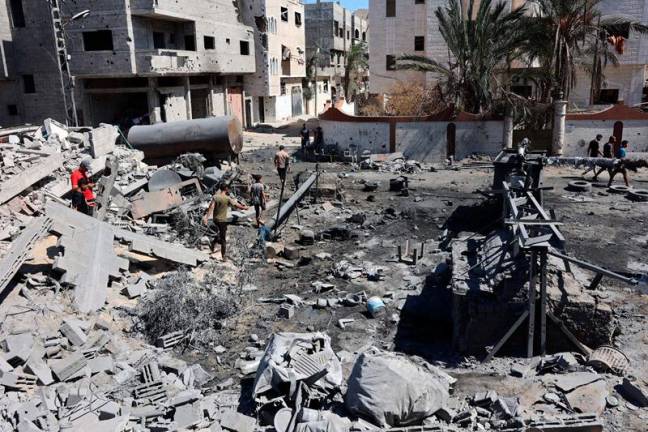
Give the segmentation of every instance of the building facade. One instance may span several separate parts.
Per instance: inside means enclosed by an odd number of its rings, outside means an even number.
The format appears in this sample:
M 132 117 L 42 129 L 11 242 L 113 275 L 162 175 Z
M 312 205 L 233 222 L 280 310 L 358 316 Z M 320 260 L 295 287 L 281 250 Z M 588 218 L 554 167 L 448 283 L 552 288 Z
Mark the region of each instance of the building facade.
M 369 91 L 374 94 L 388 94 L 397 81 L 411 81 L 423 83 L 431 79 L 425 73 L 413 71 L 394 70 L 395 59 L 402 54 L 414 54 L 426 56 L 447 64 L 449 57 L 447 47 L 439 31 L 435 10 L 448 4 L 447 0 L 370 0 L 369 17 L 371 24 L 370 51 L 370 80 Z M 602 104 L 622 102 L 628 105 L 639 104 L 646 99 L 648 54 L 648 37 L 627 32 L 624 53 L 618 55 L 620 62 L 618 67 L 610 65 L 605 69 L 606 80 L 603 92 L 592 102 Z M 598 7 L 604 15 L 621 15 L 635 19 L 648 25 L 648 1 L 626 0 L 602 0 Z M 574 106 L 584 107 L 590 105 L 591 79 L 584 70 L 578 70 L 577 83 L 570 96 L 570 103 Z M 534 85 L 529 81 L 513 83 L 515 87 L 532 94 Z M 524 4 L 524 0 L 503 0 L 515 7 Z
M 349 11 L 336 2 L 319 2 L 305 5 L 307 26 L 308 30 L 306 36 L 307 58 L 313 65 L 313 78 L 317 78 L 318 92 L 321 87 L 329 101 L 333 102 L 339 97 L 345 97 L 343 81 L 345 75 L 346 57 L 352 46 L 358 43 L 368 43 L 369 33 L 369 24 L 364 14 Z M 326 102 L 322 101 L 318 98 L 318 114 L 326 106 Z M 364 78 L 366 83 L 368 72 Z
M 306 75 L 306 55 L 304 5 L 299 0 L 245 0 L 239 2 L 246 5 L 242 10 L 244 22 L 254 29 L 256 71 L 245 80 L 245 88 L 253 124 L 281 122 L 304 114 L 302 82 Z
M 301 81 L 305 76 L 305 39 L 303 6 L 299 0 L 129 0 L 122 2 L 103 0 L 79 0 L 57 4 L 57 0 L 8 0 L 0 6 L 0 81 L 0 126 L 42 122 L 47 116 L 72 123 L 74 117 L 71 105 L 75 102 L 79 123 L 90 125 L 106 122 L 126 126 L 139 122 L 150 123 L 223 115 L 236 115 L 246 127 L 261 122 L 282 121 L 303 113 Z M 63 45 L 68 56 L 56 55 Z M 73 77 L 74 99 L 67 72 Z

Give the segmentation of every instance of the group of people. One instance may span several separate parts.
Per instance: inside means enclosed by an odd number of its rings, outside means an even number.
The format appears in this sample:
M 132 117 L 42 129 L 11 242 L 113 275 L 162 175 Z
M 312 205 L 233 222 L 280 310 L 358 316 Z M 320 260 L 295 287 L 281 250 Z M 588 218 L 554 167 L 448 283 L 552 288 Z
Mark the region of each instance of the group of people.
M 210 217 L 211 217 L 218 231 L 218 237 L 211 243 L 211 250 L 214 254 L 216 244 L 220 242 L 221 256 L 222 261 L 227 261 L 226 250 L 227 252 L 226 240 L 228 220 L 228 208 L 246 210 L 250 207 L 240 203 L 229 195 L 230 189 L 229 184 L 223 182 L 219 187 L 218 191 L 215 193 L 203 218 L 203 224 L 207 225 Z M 264 222 L 261 218 L 262 212 L 266 209 L 266 205 L 268 197 L 265 186 L 262 181 L 262 175 L 258 174 L 252 175 L 253 181 L 248 190 L 251 203 L 255 210 L 256 225 L 260 229 L 264 226 Z M 290 156 L 283 145 L 280 145 L 278 150 L 275 154 L 273 161 L 282 185 L 284 185 L 286 180 L 286 176 L 290 169 Z
M 603 137 L 601 134 L 598 134 L 595 139 L 590 142 L 588 148 L 588 156 L 594 158 L 615 158 L 617 161 L 613 168 L 599 167 L 597 171 L 596 165 L 583 172 L 583 176 L 592 170 L 594 172 L 593 181 L 597 181 L 599 176 L 602 172 L 608 170 L 609 176 L 608 187 L 612 185 L 613 179 L 617 174 L 621 173 L 624 179 L 625 185 L 629 186 L 627 171 L 625 164 L 625 160 L 627 156 L 628 141 L 623 139 L 615 152 L 616 137 L 610 136 L 608 140 L 603 146 L 601 152 L 601 141 Z
M 301 151 L 303 155 L 307 150 L 313 149 L 317 150 L 322 148 L 324 144 L 324 137 L 322 128 L 318 125 L 312 133 L 314 138 L 312 147 L 310 144 L 310 140 L 311 132 L 307 127 L 305 122 L 304 122 L 300 131 L 301 145 Z

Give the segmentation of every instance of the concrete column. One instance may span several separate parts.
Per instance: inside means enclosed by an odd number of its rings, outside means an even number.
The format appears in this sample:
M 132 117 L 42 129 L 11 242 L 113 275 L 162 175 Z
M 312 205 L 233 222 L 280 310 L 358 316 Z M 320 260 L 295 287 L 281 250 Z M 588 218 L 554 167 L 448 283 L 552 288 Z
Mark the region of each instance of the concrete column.
M 562 100 L 562 97 L 554 100 L 554 108 L 553 131 L 552 150 L 552 154 L 559 156 L 563 154 L 563 150 L 565 137 L 565 125 L 568 101 Z
M 209 102 L 209 115 L 212 116 L 216 116 L 214 98 L 215 100 L 215 96 L 214 81 L 213 75 L 210 75 L 209 80 L 209 94 L 208 98 Z
M 162 121 L 160 102 L 159 97 L 156 90 L 157 86 L 157 78 L 148 78 L 147 100 L 150 117 L 151 124 L 158 123 Z
M 185 97 L 184 97 L 186 105 L 186 114 L 187 120 L 191 120 L 192 118 L 191 96 L 190 81 L 189 76 L 185 76 L 184 85 L 184 87 Z
M 507 109 L 504 119 L 503 143 L 504 148 L 512 148 L 513 144 L 513 117 L 511 112 Z

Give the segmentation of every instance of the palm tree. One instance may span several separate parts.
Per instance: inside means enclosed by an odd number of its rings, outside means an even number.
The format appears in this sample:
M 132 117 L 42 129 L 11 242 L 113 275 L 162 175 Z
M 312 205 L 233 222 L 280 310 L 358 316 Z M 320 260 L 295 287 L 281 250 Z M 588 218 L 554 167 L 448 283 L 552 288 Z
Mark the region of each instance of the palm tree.
M 622 29 L 648 34 L 648 27 L 630 18 L 618 16 L 603 16 L 598 8 L 601 0 L 531 0 L 537 7 L 537 15 L 529 20 L 527 27 L 532 43 L 528 48 L 529 59 L 536 59 L 541 65 L 546 79 L 551 75 L 552 87 L 563 91 L 567 99 L 576 83 L 577 71 L 581 66 L 592 73 L 592 97 L 598 93 L 604 80 L 603 72 L 607 64 L 618 65 L 618 60 L 608 40 Z
M 466 3 L 455 0 L 450 0 L 448 6 L 438 8 L 435 13 L 439 23 L 439 30 L 448 47 L 449 57 L 447 65 L 425 56 L 411 55 L 404 55 L 397 58 L 396 68 L 432 72 L 440 81 L 446 103 L 452 103 L 459 109 L 474 113 L 480 113 L 494 109 L 496 104 L 503 98 L 512 99 L 516 96 L 508 91 L 508 83 L 497 76 L 497 72 L 503 69 L 503 66 L 523 56 L 523 52 L 520 48 L 526 43 L 528 38 L 524 24 L 526 7 L 521 7 L 509 12 L 505 3 L 482 0 L 475 11 L 475 0 L 470 0 Z
M 344 93 L 348 102 L 352 101 L 357 89 L 356 81 L 362 72 L 368 69 L 368 60 L 367 47 L 365 42 L 358 42 L 351 46 L 350 50 L 346 54 L 345 68 L 343 82 Z

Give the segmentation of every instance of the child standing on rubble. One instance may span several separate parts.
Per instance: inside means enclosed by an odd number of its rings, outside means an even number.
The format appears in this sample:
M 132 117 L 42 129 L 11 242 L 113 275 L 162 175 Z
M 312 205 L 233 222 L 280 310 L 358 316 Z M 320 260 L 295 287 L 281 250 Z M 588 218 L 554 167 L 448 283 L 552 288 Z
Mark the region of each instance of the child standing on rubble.
M 86 191 L 90 188 L 89 183 L 87 178 L 80 178 L 77 182 L 77 187 L 73 190 L 71 198 L 72 207 L 76 210 L 87 215 L 92 215 L 92 207 L 94 207 L 94 202 L 88 202 L 86 195 L 87 193 Z
M 250 187 L 250 191 L 251 201 L 255 209 L 257 227 L 260 227 L 261 223 L 261 212 L 266 209 L 266 204 L 267 196 L 265 192 L 265 187 L 261 180 L 263 176 L 256 174 L 253 175 L 254 183 Z
M 209 217 L 212 216 L 219 233 L 218 240 L 221 245 L 221 256 L 222 261 L 227 261 L 226 252 L 226 244 L 228 208 L 235 208 L 243 210 L 246 210 L 248 207 L 239 203 L 233 198 L 229 196 L 229 185 L 225 183 L 220 185 L 219 189 L 212 199 L 206 213 L 203 218 L 203 223 L 207 225 Z M 216 242 L 215 240 L 210 247 L 213 254 Z

